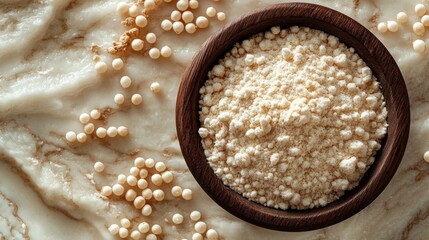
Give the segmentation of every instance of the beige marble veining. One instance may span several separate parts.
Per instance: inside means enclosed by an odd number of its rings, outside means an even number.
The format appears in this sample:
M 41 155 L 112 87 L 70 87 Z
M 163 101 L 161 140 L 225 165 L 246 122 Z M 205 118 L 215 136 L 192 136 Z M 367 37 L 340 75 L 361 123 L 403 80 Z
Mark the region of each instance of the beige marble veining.
M 230 215 L 214 203 L 199 187 L 189 172 L 181 156 L 175 133 L 174 115 L 176 94 L 181 75 L 195 52 L 208 37 L 221 27 L 222 23 L 212 21 L 210 28 L 192 35 L 164 32 L 157 26 L 149 26 L 158 36 L 157 46 L 170 45 L 174 52 L 172 59 L 152 60 L 138 53 L 127 56 L 125 69 L 117 73 L 110 69 L 107 74 L 97 75 L 93 69 L 93 53 L 89 50 L 93 43 L 101 46 L 100 57 L 108 63 L 113 58 L 104 51 L 126 30 L 121 24 L 122 18 L 115 11 L 118 0 L 0 0 L 0 239 L 113 239 L 105 228 L 123 217 L 138 218 L 140 213 L 124 201 L 103 199 L 98 192 L 104 184 L 113 184 L 117 174 L 127 172 L 132 160 L 137 156 L 149 157 L 165 161 L 176 175 L 176 183 L 194 189 L 194 198 L 191 202 L 178 201 L 171 197 L 157 206 L 151 221 L 164 225 L 164 239 L 190 238 L 193 231 L 189 220 L 176 229 L 163 221 L 175 212 L 188 213 L 194 209 L 199 209 L 208 225 L 216 229 L 223 239 L 418 239 L 429 239 L 429 164 L 423 161 L 422 156 L 429 147 L 429 110 L 428 55 L 412 51 L 412 42 L 416 37 L 411 30 L 412 22 L 417 20 L 413 13 L 414 5 L 419 2 L 428 5 L 427 1 L 354 0 L 336 1 L 320 0 L 308 1 L 328 6 L 354 18 L 375 33 L 391 52 L 400 67 L 406 81 L 410 97 L 412 122 L 407 150 L 398 171 L 384 192 L 369 206 L 348 220 L 324 229 L 299 233 L 277 232 L 253 226 Z M 94 108 L 105 109 L 105 119 L 98 124 L 129 126 L 129 137 L 101 140 L 91 137 L 86 144 L 67 143 L 63 136 L 68 130 L 83 131 L 78 119 L 80 113 L 89 111 Z M 274 0 L 224 0 L 218 3 L 200 0 L 203 9 L 210 4 L 227 14 L 227 22 L 251 10 L 279 2 Z M 411 23 L 401 26 L 398 33 L 379 34 L 375 29 L 377 22 L 394 19 L 398 11 L 407 11 Z M 126 96 L 138 91 L 143 97 L 143 104 L 138 107 L 129 106 L 116 108 L 112 96 L 121 90 Z M 118 80 L 125 73 L 133 78 L 133 88 L 126 91 L 120 89 Z M 156 97 L 148 88 L 153 81 L 159 81 L 163 93 Z M 93 163 L 101 160 L 107 167 L 103 174 L 93 173 Z M 153 21 L 168 16 L 169 6 L 153 13 Z M 429 38 L 427 32 L 423 39 Z

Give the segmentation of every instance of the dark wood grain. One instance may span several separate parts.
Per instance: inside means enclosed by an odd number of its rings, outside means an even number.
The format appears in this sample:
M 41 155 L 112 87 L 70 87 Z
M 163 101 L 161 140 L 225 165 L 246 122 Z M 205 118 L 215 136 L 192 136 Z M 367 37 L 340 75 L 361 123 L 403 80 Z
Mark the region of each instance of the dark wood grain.
M 258 10 L 243 16 L 208 39 L 196 55 L 184 74 L 177 97 L 176 114 L 176 124 L 178 136 L 183 155 L 192 174 L 207 194 L 222 207 L 239 218 L 259 226 L 282 231 L 303 231 L 321 228 L 337 223 L 357 213 L 371 203 L 385 188 L 395 173 L 403 156 L 408 138 L 410 121 L 409 102 L 406 87 L 399 68 L 388 51 L 377 38 L 364 27 L 352 19 L 334 10 L 317 5 L 302 3 L 285 3 Z M 199 90 L 207 79 L 207 74 L 220 58 L 233 47 L 234 43 L 250 37 L 254 34 L 267 30 L 273 26 L 289 27 L 294 25 L 305 26 L 324 31 L 340 38 L 343 43 L 354 48 L 361 57 L 371 68 L 381 84 L 388 111 L 388 132 L 378 153 L 375 161 L 358 185 L 339 199 L 321 208 L 310 210 L 278 210 L 260 205 L 244 198 L 223 184 L 216 176 L 206 160 L 198 133 L 199 124 L 198 111 Z

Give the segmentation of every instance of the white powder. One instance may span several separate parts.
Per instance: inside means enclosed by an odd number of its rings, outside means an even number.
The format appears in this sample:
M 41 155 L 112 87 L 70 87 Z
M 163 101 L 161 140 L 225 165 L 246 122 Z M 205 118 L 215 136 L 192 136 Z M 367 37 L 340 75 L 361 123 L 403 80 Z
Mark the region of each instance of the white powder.
M 270 207 L 285 209 L 304 209 L 324 206 L 343 195 L 345 190 L 349 190 L 356 186 L 367 169 L 373 162 L 375 153 L 380 147 L 380 142 L 386 133 L 387 123 L 387 113 L 379 85 L 371 71 L 353 49 L 339 42 L 338 38 L 317 30 L 295 27 L 288 29 L 273 28 L 268 32 L 258 34 L 249 39 L 237 44 L 209 73 L 209 78 L 201 89 L 200 112 L 201 127 L 199 131 L 207 159 L 217 175 L 225 184 L 249 199 Z

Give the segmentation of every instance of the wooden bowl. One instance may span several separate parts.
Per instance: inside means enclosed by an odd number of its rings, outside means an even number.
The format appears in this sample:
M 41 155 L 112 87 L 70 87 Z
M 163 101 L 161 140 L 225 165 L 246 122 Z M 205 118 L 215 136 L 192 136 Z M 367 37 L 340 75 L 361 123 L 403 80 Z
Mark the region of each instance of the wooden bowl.
M 218 32 L 208 39 L 196 55 L 184 74 L 179 89 L 176 106 L 176 124 L 178 137 L 182 153 L 191 172 L 197 181 L 208 195 L 218 204 L 232 214 L 246 221 L 262 227 L 284 231 L 304 231 L 322 228 L 342 221 L 357 213 L 371 203 L 385 188 L 398 168 L 406 147 L 409 131 L 410 120 L 409 103 L 406 87 L 399 68 L 388 51 L 376 37 L 364 27 L 352 19 L 334 10 L 317 5 L 302 3 L 284 3 L 261 9 L 243 16 Z M 207 78 L 207 74 L 218 61 L 233 47 L 234 43 L 244 40 L 257 33 L 265 31 L 274 26 L 288 27 L 293 25 L 304 26 L 320 30 L 336 36 L 344 43 L 355 50 L 373 71 L 381 85 L 388 112 L 388 132 L 382 143 L 382 147 L 378 152 L 374 163 L 365 174 L 357 187 L 345 193 L 342 197 L 324 207 L 308 210 L 278 210 L 250 201 L 223 184 L 209 165 L 204 154 L 198 130 L 200 126 L 198 110 L 199 90 L 204 84 Z

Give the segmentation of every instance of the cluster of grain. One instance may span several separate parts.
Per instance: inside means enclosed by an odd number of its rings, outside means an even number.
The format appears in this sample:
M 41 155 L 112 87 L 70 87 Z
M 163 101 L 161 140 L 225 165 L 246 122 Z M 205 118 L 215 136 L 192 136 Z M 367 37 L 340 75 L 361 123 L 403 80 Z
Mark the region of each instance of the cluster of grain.
M 123 218 L 112 224 L 107 228 L 112 235 L 117 235 L 121 238 L 142 239 L 143 237 L 148 240 L 154 240 L 164 237 L 162 223 L 153 222 L 150 217 L 152 215 L 157 203 L 165 200 L 167 194 L 171 194 L 174 199 L 182 199 L 188 201 L 192 200 L 193 196 L 192 190 L 177 185 L 173 185 L 174 176 L 172 171 L 168 170 L 166 164 L 161 161 L 157 162 L 151 158 L 145 159 L 140 157 L 135 158 L 133 166 L 129 170 L 129 175 L 118 174 L 116 183 L 101 187 L 100 194 L 106 199 L 123 200 L 128 202 L 133 205 L 136 210 L 141 212 L 141 215 L 144 220 Z M 212 229 L 207 229 L 207 224 L 200 220 L 202 214 L 198 211 L 192 211 L 189 217 L 189 221 L 193 222 L 195 232 L 192 235 L 192 239 L 203 239 L 203 233 L 209 239 L 214 240 L 218 239 L 218 234 L 216 230 Z M 175 213 L 171 218 L 171 223 L 175 225 L 181 225 L 185 220 L 183 214 Z M 94 163 L 94 170 L 100 174 L 104 172 L 105 166 L 100 162 Z
M 225 13 L 219 12 L 213 7 L 207 7 L 206 12 L 207 16 L 197 16 L 196 12 L 200 6 L 199 0 L 183 0 L 173 1 L 169 0 L 165 1 L 159 0 L 146 0 L 144 1 L 139 1 L 129 4 L 125 2 L 118 3 L 117 7 L 117 11 L 126 17 L 122 24 L 130 28 L 127 32 L 123 33 L 119 40 L 113 43 L 113 47 L 108 48 L 108 52 L 115 55 L 121 56 L 127 53 L 130 46 L 133 51 L 146 54 L 153 59 L 157 59 L 162 56 L 168 58 L 173 54 L 172 49 L 168 46 L 163 46 L 160 48 L 156 46 L 157 38 L 156 33 L 149 32 L 148 28 L 151 22 L 150 16 L 152 12 L 157 10 L 170 3 L 175 3 L 175 7 L 171 12 L 170 17 L 160 21 L 157 19 L 156 23 L 165 31 L 173 31 L 177 34 L 184 32 L 191 34 L 195 33 L 197 30 L 209 27 L 209 18 L 217 17 L 218 21 L 224 21 L 226 17 Z
M 429 27 L 429 16 L 427 13 L 427 9 L 425 5 L 420 3 L 416 4 L 414 9 L 416 15 L 420 20 L 412 24 L 412 29 L 415 35 L 419 37 L 423 37 L 425 35 L 426 27 Z M 382 33 L 391 32 L 398 32 L 400 28 L 400 24 L 404 25 L 408 24 L 409 20 L 408 14 L 404 12 L 399 12 L 396 16 L 396 20 L 391 20 L 384 22 L 380 22 L 377 27 L 378 31 Z M 426 43 L 421 39 L 415 39 L 412 44 L 415 51 L 422 53 L 426 52 Z
M 336 37 L 317 30 L 293 26 L 289 29 L 274 27 L 269 31 L 258 34 L 234 46 L 208 74 L 209 78 L 200 90 L 200 117 L 201 127 L 199 131 L 206 156 L 215 173 L 225 184 L 252 201 L 271 207 L 283 209 L 305 209 L 324 206 L 340 197 L 345 191 L 354 188 L 373 161 L 387 127 L 385 102 L 378 83 L 373 75 L 371 70 L 353 49 L 346 46 Z
M 125 18 L 121 23 L 129 29 L 105 51 L 114 56 L 110 64 L 101 60 L 101 47 L 95 44 L 91 45 L 91 51 L 95 54 L 93 59 L 95 62 L 94 69 L 101 77 L 111 73 L 121 73 L 117 86 L 119 91 L 112 97 L 113 105 L 94 109 L 89 112 L 80 114 L 79 120 L 82 125 L 82 129 L 78 131 L 74 130 L 65 133 L 65 138 L 70 144 L 87 142 L 90 138 L 97 139 L 105 139 L 128 136 L 131 132 L 126 126 L 109 126 L 109 117 L 122 108 L 137 107 L 143 103 L 143 98 L 140 93 L 132 92 L 139 87 L 133 85 L 133 78 L 127 74 L 126 63 L 129 54 L 136 54 L 153 59 L 170 58 L 174 52 L 169 45 L 158 46 L 158 36 L 149 30 L 157 27 L 165 31 L 173 30 L 177 35 L 184 31 L 190 34 L 209 27 L 211 17 L 221 21 L 227 19 L 225 14 L 210 6 L 205 10 L 206 16 L 196 14 L 201 4 L 196 0 L 180 0 L 176 1 L 168 0 L 138 0 L 131 2 L 119 2 L 115 10 Z M 186 221 L 191 222 L 194 229 L 189 229 L 190 234 L 189 238 L 195 240 L 204 239 L 215 240 L 219 238 L 218 232 L 208 227 L 206 222 L 202 221 L 201 213 L 195 210 L 190 213 L 188 218 L 184 217 L 183 213 L 176 213 L 164 222 L 154 222 L 151 217 L 157 203 L 162 202 L 170 195 L 176 200 L 192 201 L 193 197 L 193 190 L 173 184 L 174 177 L 173 170 L 168 170 L 164 162 L 157 162 L 150 158 L 146 159 L 139 157 L 134 160 L 134 164 L 129 170 L 129 174 L 118 174 L 116 183 L 103 186 L 100 190 L 100 195 L 104 200 L 124 201 L 129 202 L 141 215 L 138 219 L 118 218 L 116 222 L 109 225 L 107 229 L 111 234 L 124 238 L 153 240 L 169 238 L 164 233 L 163 229 L 177 225 L 183 225 Z M 170 18 L 162 19 L 152 19 L 151 14 L 162 7 L 172 7 Z M 98 161 L 94 163 L 94 171 L 98 174 L 107 174 L 112 175 L 115 171 L 106 167 L 103 162 Z M 162 89 L 159 82 L 155 81 L 150 84 L 150 91 L 154 94 L 159 94 Z
M 142 53 L 148 56 L 152 59 L 157 59 L 161 57 L 168 58 L 174 53 L 170 46 L 156 47 L 158 36 L 148 30 L 150 24 L 156 25 L 165 31 L 173 30 L 179 35 L 184 29 L 188 34 L 193 34 L 199 29 L 203 29 L 209 27 L 209 18 L 216 18 L 220 21 L 224 21 L 226 17 L 225 13 L 219 12 L 213 7 L 208 7 L 205 12 L 208 16 L 194 16 L 200 5 L 197 0 L 178 0 L 175 5 L 175 9 L 171 11 L 170 18 L 161 20 L 157 19 L 151 20 L 150 17 L 151 13 L 161 8 L 165 4 L 173 3 L 175 1 L 149 0 L 144 1 L 136 1 L 132 3 L 122 2 L 118 2 L 116 11 L 124 17 L 122 23 L 130 29 L 123 33 L 118 41 L 113 42 L 113 47 L 108 47 L 107 52 L 118 57 L 112 60 L 111 65 L 114 71 L 123 71 L 127 55 L 131 53 Z M 74 142 L 85 143 L 89 136 L 101 139 L 107 137 L 128 136 L 128 128 L 124 126 L 105 126 L 103 121 L 107 121 L 110 107 L 106 107 L 102 115 L 99 108 L 91 111 L 91 119 L 87 113 L 82 113 L 80 120 L 83 125 L 82 132 L 72 131 L 68 131 L 65 135 L 67 142 Z M 137 106 L 141 104 L 143 100 L 141 93 L 133 93 L 127 96 L 122 93 L 118 93 L 114 95 L 113 100 L 117 107 L 129 105 L 129 104 Z M 95 71 L 99 74 L 106 74 L 109 69 L 108 64 L 100 59 L 99 53 L 101 48 L 96 45 L 92 45 L 92 50 L 95 54 L 94 59 L 96 62 L 94 66 Z M 132 83 L 132 79 L 129 76 L 125 75 L 120 78 L 120 86 L 124 89 L 129 89 Z M 161 87 L 157 81 L 150 84 L 150 90 L 156 94 L 160 93 Z

